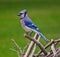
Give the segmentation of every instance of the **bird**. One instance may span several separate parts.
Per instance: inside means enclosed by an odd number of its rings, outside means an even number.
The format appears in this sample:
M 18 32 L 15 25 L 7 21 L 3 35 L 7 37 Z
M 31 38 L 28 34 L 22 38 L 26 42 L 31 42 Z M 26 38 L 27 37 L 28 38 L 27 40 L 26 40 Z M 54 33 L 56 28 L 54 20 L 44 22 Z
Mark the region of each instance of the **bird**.
M 45 42 L 49 42 L 49 40 L 41 33 L 39 29 L 32 21 L 28 16 L 27 14 L 27 10 L 25 9 L 23 9 L 23 10 L 19 12 L 18 16 L 20 17 L 20 22 L 23 29 L 27 32 L 34 32 L 41 36 L 41 39 L 42 37 Z

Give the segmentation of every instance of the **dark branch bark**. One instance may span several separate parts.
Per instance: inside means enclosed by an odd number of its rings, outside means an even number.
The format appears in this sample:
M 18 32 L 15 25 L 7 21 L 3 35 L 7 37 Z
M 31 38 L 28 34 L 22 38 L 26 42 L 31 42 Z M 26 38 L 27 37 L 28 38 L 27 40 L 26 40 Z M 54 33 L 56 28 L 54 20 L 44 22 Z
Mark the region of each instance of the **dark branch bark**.
M 47 52 L 42 44 L 33 38 L 26 34 L 24 36 L 38 45 L 43 52 L 45 56 L 46 54 L 47 56 Z
M 54 40 L 49 43 L 45 46 L 45 49 L 49 47 L 50 46 L 55 43 L 59 43 L 60 41 L 60 39 L 56 40 Z M 37 56 L 41 56 L 39 55 L 43 52 L 41 51 L 40 50 Z

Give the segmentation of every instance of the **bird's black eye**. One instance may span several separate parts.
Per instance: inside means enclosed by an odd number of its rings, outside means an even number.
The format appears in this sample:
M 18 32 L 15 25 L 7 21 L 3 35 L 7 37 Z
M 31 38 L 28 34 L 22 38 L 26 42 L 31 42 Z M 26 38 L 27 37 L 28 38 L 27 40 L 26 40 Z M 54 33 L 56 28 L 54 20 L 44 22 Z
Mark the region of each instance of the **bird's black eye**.
M 22 14 L 24 13 L 20 13 L 20 17 Z

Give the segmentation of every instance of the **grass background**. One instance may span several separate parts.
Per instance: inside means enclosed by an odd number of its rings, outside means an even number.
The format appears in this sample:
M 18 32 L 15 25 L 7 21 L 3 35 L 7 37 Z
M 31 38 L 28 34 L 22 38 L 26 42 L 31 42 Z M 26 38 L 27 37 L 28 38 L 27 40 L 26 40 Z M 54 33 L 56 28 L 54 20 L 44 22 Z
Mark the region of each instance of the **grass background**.
M 17 57 L 17 54 L 13 52 L 10 50 L 8 49 L 14 46 L 13 45 L 11 41 L 12 38 L 16 40 L 16 41 L 19 45 L 20 46 L 22 47 L 23 50 L 23 48 L 27 43 L 28 42 L 30 41 L 26 39 L 25 39 L 23 35 L 25 32 L 21 27 L 20 23 L 19 22 L 19 17 L 17 17 L 17 14 L 23 9 L 27 9 L 29 17 L 32 19 L 35 24 L 39 27 L 41 31 L 49 40 L 53 38 L 53 39 L 57 39 L 60 38 L 60 0 L 32 0 L 34 1 L 30 0 L 24 0 L 26 1 L 22 0 L 0 0 L 0 57 Z M 45 46 L 46 43 L 41 40 L 41 41 Z

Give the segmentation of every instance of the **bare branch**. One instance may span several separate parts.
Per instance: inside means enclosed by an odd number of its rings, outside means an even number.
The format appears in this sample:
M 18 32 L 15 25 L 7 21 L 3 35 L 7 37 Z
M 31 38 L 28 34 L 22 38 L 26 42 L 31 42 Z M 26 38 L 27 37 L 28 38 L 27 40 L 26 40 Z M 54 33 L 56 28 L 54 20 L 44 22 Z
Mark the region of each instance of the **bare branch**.
M 56 40 L 54 40 L 48 43 L 45 47 L 45 49 L 49 47 L 50 46 L 55 43 L 59 43 L 60 41 L 60 39 Z M 43 52 L 41 51 L 39 51 L 37 56 L 41 56 L 39 55 Z
M 38 45 L 45 55 L 47 55 L 47 52 L 42 44 L 28 35 L 26 34 L 25 33 L 25 37 L 29 39 L 30 40 L 31 40 Z
M 11 48 L 9 49 L 12 51 L 17 52 L 15 49 Z
M 21 49 L 14 39 L 11 39 L 12 41 L 19 50 L 21 50 Z
M 51 47 L 52 53 L 53 51 L 54 57 L 56 55 L 56 51 L 55 47 L 56 49 L 55 44 L 52 44 Z M 53 41 L 53 39 L 50 40 Z
M 24 56 L 25 57 L 29 57 L 30 53 L 33 48 L 35 44 L 32 40 Z M 37 33 L 34 35 L 34 39 L 38 39 L 39 35 Z M 24 36 L 25 36 L 25 35 L 24 34 Z
M 11 39 L 12 41 L 15 45 L 15 47 L 18 49 L 13 49 L 11 48 L 9 49 L 15 52 L 17 52 L 18 56 L 19 57 L 23 55 L 23 53 L 21 49 L 14 39 Z

